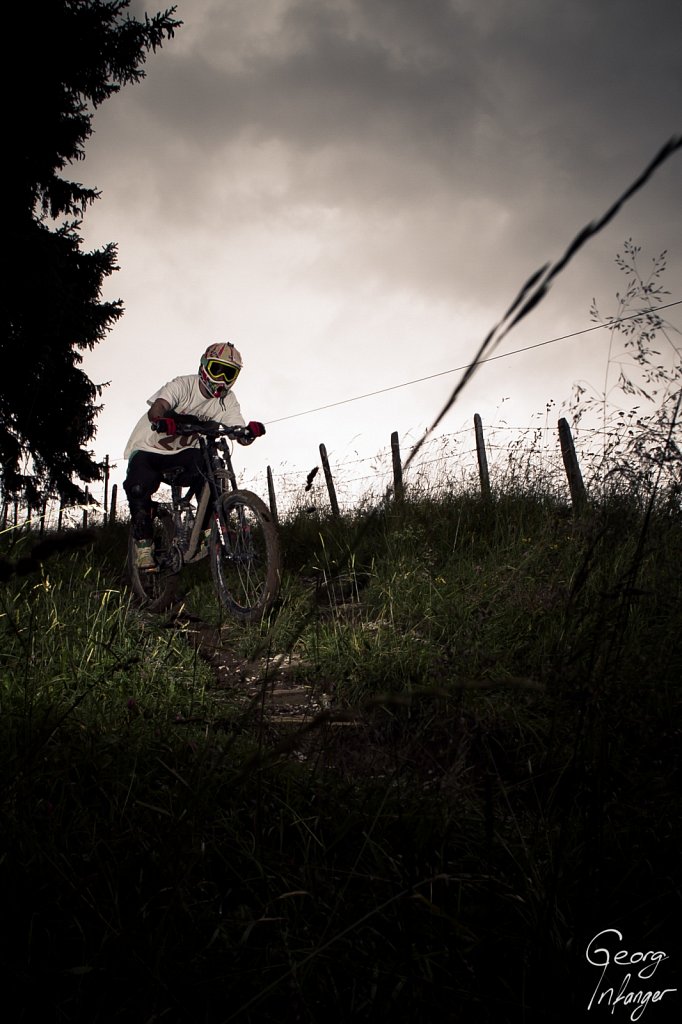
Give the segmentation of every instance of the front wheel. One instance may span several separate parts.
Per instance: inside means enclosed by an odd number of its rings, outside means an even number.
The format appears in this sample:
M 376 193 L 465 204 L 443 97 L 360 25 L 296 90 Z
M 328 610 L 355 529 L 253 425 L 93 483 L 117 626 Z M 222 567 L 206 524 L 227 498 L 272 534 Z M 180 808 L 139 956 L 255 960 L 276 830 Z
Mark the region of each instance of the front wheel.
M 150 572 L 139 569 L 136 564 L 135 544 L 132 527 L 129 534 L 128 555 L 128 569 L 133 590 L 138 600 L 148 611 L 161 612 L 168 608 L 175 599 L 178 581 L 177 570 L 174 564 L 174 553 L 173 544 L 175 529 L 171 514 L 164 509 L 155 508 L 152 515 L 154 555 L 158 571 Z
M 245 490 L 223 493 L 221 500 L 225 531 L 224 537 L 219 536 L 220 525 L 214 520 L 210 549 L 211 570 L 219 598 L 230 614 L 243 621 L 259 620 L 271 607 L 279 591 L 281 567 L 278 534 L 269 509 L 257 495 Z

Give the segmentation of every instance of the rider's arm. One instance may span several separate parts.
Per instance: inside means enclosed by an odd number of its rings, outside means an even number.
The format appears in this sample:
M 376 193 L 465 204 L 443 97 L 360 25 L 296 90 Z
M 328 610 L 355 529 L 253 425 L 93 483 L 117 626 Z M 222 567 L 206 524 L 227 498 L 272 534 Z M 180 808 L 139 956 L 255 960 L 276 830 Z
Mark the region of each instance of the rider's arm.
M 157 398 L 149 409 L 147 414 L 150 421 L 151 421 L 157 418 L 164 417 L 171 411 L 171 406 L 169 402 L 161 398 Z

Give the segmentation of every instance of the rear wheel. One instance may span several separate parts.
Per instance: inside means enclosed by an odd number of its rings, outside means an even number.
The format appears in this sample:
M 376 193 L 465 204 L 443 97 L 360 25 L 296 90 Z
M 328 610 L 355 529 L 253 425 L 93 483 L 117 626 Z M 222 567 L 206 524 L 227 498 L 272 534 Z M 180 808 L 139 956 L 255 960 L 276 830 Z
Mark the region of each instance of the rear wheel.
M 278 534 L 268 506 L 256 495 L 244 489 L 222 495 L 221 501 L 226 531 L 223 541 L 219 536 L 219 526 L 214 521 L 210 551 L 211 569 L 220 600 L 230 614 L 243 621 L 254 621 L 259 619 L 269 610 L 278 594 L 280 582 L 280 555 Z
M 152 514 L 154 555 L 158 570 L 154 572 L 142 570 L 137 567 L 135 545 L 132 529 L 129 534 L 128 555 L 129 574 L 133 590 L 138 599 L 149 611 L 158 612 L 165 610 L 174 602 L 178 583 L 177 565 L 173 545 L 175 529 L 171 514 L 167 510 L 156 508 Z

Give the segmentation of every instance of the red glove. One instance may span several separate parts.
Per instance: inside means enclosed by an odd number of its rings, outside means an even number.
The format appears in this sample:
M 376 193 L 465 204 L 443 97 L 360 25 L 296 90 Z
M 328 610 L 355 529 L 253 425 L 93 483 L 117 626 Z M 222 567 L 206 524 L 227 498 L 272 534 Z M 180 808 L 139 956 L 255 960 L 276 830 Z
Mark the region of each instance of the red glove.
M 251 432 L 254 437 L 259 437 L 264 435 L 266 431 L 264 424 L 258 421 L 250 421 L 247 426 Z
M 155 417 L 152 421 L 152 429 L 169 435 L 175 435 L 177 431 L 177 427 L 175 419 L 171 417 Z

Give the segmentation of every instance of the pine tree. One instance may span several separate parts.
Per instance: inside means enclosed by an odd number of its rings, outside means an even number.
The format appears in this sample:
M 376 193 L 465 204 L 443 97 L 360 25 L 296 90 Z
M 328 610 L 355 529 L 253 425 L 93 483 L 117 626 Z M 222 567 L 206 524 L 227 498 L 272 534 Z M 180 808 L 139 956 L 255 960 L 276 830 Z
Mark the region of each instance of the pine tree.
M 24 4 L 12 4 L 3 16 L 5 38 L 16 58 L 15 93 L 6 108 L 6 215 L 5 328 L 0 340 L 0 457 L 4 500 L 22 494 L 30 505 L 49 492 L 70 501 L 84 497 L 74 477 L 88 483 L 101 477 L 102 467 L 85 447 L 95 434 L 95 422 L 103 385 L 94 384 L 80 367 L 83 351 L 93 349 L 123 313 L 122 301 L 101 302 L 102 282 L 116 270 L 117 248 L 113 242 L 93 252 L 83 252 L 80 228 L 86 210 L 100 194 L 61 174 L 84 157 L 84 145 L 92 133 L 93 110 L 124 85 L 142 80 L 147 53 L 160 47 L 181 23 L 173 18 L 175 7 L 138 21 L 127 13 L 130 0 L 31 0 Z

